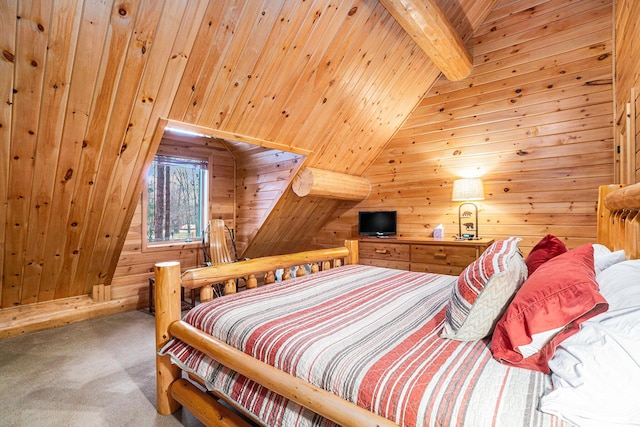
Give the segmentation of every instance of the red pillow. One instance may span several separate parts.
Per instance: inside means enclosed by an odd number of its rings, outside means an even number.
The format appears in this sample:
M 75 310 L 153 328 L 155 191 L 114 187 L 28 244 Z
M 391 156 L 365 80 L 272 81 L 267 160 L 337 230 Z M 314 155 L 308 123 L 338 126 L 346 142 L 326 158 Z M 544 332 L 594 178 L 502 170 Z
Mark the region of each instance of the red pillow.
M 525 281 L 495 328 L 491 345 L 491 350 L 495 359 L 505 364 L 549 373 L 548 361 L 553 355 L 558 344 L 579 330 L 579 325 L 586 320 L 609 309 L 605 299 L 598 291 L 593 264 L 593 248 L 591 244 L 586 244 L 556 257 L 543 264 Z M 532 343 L 532 335 L 558 328 L 563 328 L 535 354 L 525 359 L 517 347 Z
M 528 268 L 528 272 L 529 276 L 533 274 L 534 271 L 544 263 L 557 256 L 567 252 L 566 245 L 556 237 L 550 234 L 548 234 L 537 243 L 526 258 L 525 262 Z

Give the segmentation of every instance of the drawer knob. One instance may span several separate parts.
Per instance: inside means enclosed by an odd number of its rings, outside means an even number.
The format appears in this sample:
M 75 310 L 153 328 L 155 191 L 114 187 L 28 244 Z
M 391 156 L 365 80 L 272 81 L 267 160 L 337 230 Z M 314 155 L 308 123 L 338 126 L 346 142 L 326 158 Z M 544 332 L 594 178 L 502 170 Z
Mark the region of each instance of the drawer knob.
M 375 251 L 376 253 L 381 254 L 388 254 L 390 253 L 388 249 L 377 249 L 376 247 Z
M 435 259 L 444 260 L 447 258 L 447 253 L 443 252 L 437 252 L 439 253 L 435 253 L 434 256 Z

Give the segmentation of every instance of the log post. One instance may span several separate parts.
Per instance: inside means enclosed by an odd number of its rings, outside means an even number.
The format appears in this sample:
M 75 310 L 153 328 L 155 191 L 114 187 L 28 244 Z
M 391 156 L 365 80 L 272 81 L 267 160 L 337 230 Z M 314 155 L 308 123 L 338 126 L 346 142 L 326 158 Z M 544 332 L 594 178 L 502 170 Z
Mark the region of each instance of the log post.
M 265 273 L 264 282 L 265 285 L 274 283 L 275 281 L 275 274 L 273 271 L 269 271 Z
M 597 220 L 597 239 L 598 243 L 605 245 L 611 250 L 613 249 L 614 240 L 611 234 L 611 211 L 616 208 L 609 207 L 608 199 L 608 195 L 616 190 L 624 187 L 620 185 L 603 185 L 599 187 L 597 211 L 598 215 Z
M 236 283 L 234 279 L 229 279 L 225 282 L 224 293 L 225 295 L 234 294 L 236 293 Z
M 331 267 L 331 262 L 329 261 L 324 261 L 322 265 L 322 270 L 329 270 Z
M 305 265 L 301 264 L 302 265 L 299 265 L 296 271 L 295 276 L 298 277 L 305 276 L 306 274 L 306 270 Z
M 640 258 L 640 211 L 636 211 L 628 217 L 626 227 L 626 241 L 624 249 L 628 259 L 636 259 Z
M 312 274 L 316 273 L 320 270 L 319 269 L 318 263 L 313 263 L 311 264 L 310 273 Z
M 155 309 L 156 329 L 156 360 L 157 412 L 163 415 L 171 414 L 180 408 L 180 404 L 170 395 L 170 385 L 181 376 L 180 369 L 171 363 L 169 356 L 161 356 L 157 353 L 170 339 L 169 329 L 171 324 L 181 319 L 181 303 L 180 299 L 181 291 L 180 268 L 179 262 L 164 262 L 155 264 L 154 268 L 155 280 Z
M 289 267 L 285 267 L 283 273 L 282 280 L 289 280 L 291 277 L 291 272 Z
M 345 243 L 345 247 L 349 250 L 349 254 L 346 261 L 346 264 L 358 264 L 359 260 L 358 247 L 358 241 L 356 240 L 346 240 Z
M 252 289 L 257 287 L 257 280 L 255 275 L 254 274 L 250 274 L 247 279 L 246 282 L 246 288 L 248 289 Z
M 371 184 L 367 178 L 350 175 L 313 168 L 308 167 L 298 172 L 292 183 L 292 189 L 298 196 L 303 197 L 308 195 L 327 198 L 358 201 L 365 200 L 368 196 L 371 190 Z
M 213 289 L 211 285 L 206 285 L 200 288 L 200 301 L 201 303 L 205 302 L 210 301 L 213 299 Z

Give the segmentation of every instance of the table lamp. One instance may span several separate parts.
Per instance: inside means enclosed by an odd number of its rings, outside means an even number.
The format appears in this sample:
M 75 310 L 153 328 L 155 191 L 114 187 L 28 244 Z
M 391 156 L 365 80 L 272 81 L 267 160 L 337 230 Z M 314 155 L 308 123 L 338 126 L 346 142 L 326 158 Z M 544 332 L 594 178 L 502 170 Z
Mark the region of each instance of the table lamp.
M 484 200 L 483 181 L 479 178 L 468 178 L 464 179 L 459 179 L 454 181 L 453 188 L 452 201 L 465 201 L 459 207 L 459 233 L 456 240 L 463 240 L 480 239 L 478 232 L 478 209 L 476 204 L 470 201 Z M 469 222 L 472 217 L 475 211 L 475 222 Z M 465 233 L 462 232 L 463 220 L 465 220 L 464 224 L 465 228 Z

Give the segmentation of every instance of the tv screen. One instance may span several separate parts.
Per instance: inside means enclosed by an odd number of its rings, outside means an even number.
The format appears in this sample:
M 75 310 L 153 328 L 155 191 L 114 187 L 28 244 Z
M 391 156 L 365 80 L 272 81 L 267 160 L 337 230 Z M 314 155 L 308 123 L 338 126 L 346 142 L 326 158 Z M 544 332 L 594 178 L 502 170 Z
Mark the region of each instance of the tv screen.
M 359 211 L 358 231 L 359 235 L 362 235 L 380 237 L 387 236 L 396 234 L 396 211 L 373 211 L 375 212 Z

